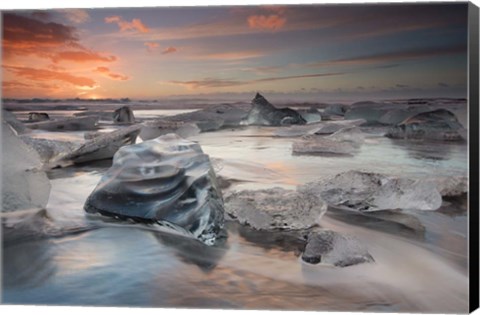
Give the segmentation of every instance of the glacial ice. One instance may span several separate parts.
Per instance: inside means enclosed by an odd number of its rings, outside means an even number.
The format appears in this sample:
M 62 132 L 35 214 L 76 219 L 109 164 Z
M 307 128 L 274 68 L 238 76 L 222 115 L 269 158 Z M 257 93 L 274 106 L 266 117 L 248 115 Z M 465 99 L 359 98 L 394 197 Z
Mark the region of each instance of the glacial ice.
M 99 119 L 97 116 L 87 116 L 85 117 L 73 117 L 65 118 L 54 120 L 48 120 L 39 122 L 29 123 L 27 125 L 28 128 L 33 129 L 39 129 L 49 131 L 69 131 L 88 130 L 92 130 L 97 128 L 97 124 Z
M 9 125 L 12 129 L 16 135 L 23 134 L 29 131 L 27 127 L 24 124 L 18 120 L 14 114 L 6 110 L 2 109 L 2 121 Z
M 307 263 L 316 264 L 320 263 L 333 265 L 339 267 L 346 267 L 363 263 L 370 263 L 375 261 L 368 251 L 365 245 L 364 245 L 357 239 L 351 236 L 340 234 L 336 232 L 328 230 L 321 230 L 319 231 L 314 231 L 309 234 L 307 240 L 307 244 L 301 258 Z
M 393 178 L 380 174 L 355 171 L 348 171 L 337 175 L 333 178 L 317 182 L 310 183 L 300 188 L 316 191 L 322 199 L 326 201 L 329 205 L 348 208 L 360 211 L 374 211 L 391 209 L 434 210 L 440 208 L 442 201 L 442 197 L 434 183 L 421 180 L 416 180 L 405 178 Z
M 296 111 L 292 109 L 288 108 L 276 108 L 265 99 L 261 94 L 257 93 L 255 97 L 252 101 L 252 107 L 248 114 L 247 120 L 247 124 L 252 125 L 280 126 L 284 125 L 305 124 L 306 122 L 304 118 Z
M 276 187 L 271 189 L 234 192 L 225 199 L 225 212 L 242 224 L 246 224 L 257 230 L 300 230 L 309 228 L 318 224 L 320 219 L 326 211 L 327 205 L 317 195 L 306 190 L 301 192 Z
M 184 139 L 174 134 L 168 134 L 149 141 L 123 147 L 118 150 L 113 159 L 113 165 L 104 175 L 95 189 L 88 198 L 84 207 L 87 212 L 122 218 L 129 218 L 141 222 L 167 222 L 182 228 L 204 243 L 212 245 L 223 226 L 223 201 L 221 192 L 217 185 L 215 174 L 209 159 L 198 144 Z
M 301 109 L 297 110 L 298 112 L 301 116 L 306 122 L 308 124 L 317 123 L 321 121 L 322 119 L 321 113 L 315 108 L 313 106 L 312 108 L 306 109 Z
M 48 113 L 40 112 L 29 112 L 28 115 L 28 121 L 31 122 L 36 122 L 48 120 L 50 119 Z
M 133 111 L 127 106 L 122 106 L 124 107 L 117 108 L 113 113 L 113 121 L 116 123 L 125 124 L 131 124 L 135 123 L 135 119 Z
M 328 136 L 312 135 L 303 136 L 302 139 L 295 141 L 292 146 L 292 152 L 295 154 L 334 154 L 351 155 L 357 153 L 364 141 L 364 137 L 362 131 L 357 127 L 345 127 Z
M 48 201 L 51 186 L 45 172 L 40 169 L 42 165 L 38 153 L 15 135 L 10 126 L 3 122 L 2 123 L 2 212 L 9 212 L 30 209 L 40 209 L 45 207 Z
M 135 143 L 138 134 L 140 133 L 141 125 L 137 124 L 107 133 L 101 133 L 94 135 L 90 134 L 91 140 L 89 140 L 76 149 L 70 152 L 66 152 L 62 155 L 58 157 L 57 161 L 72 161 L 75 163 L 84 163 L 86 162 L 112 158 L 114 155 L 122 146 Z
M 437 110 L 425 112 L 411 116 L 400 123 L 390 128 L 385 136 L 390 138 L 411 139 L 425 139 L 432 140 L 455 141 L 460 141 L 464 139 L 465 132 L 463 127 L 459 122 L 453 113 L 445 109 L 437 109 Z

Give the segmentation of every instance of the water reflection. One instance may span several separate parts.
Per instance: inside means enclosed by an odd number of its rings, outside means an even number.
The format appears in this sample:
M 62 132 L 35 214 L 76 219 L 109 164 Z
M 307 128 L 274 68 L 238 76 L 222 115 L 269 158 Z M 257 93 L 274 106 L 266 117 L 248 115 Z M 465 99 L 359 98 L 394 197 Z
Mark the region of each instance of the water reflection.
M 214 246 L 208 246 L 201 242 L 195 239 L 167 233 L 154 233 L 155 237 L 163 244 L 171 248 L 176 256 L 184 262 L 198 266 L 203 272 L 211 272 L 229 249 L 226 232 L 223 233 L 225 234 L 218 238 Z
M 466 143 L 462 142 L 460 143 L 456 143 L 428 141 L 417 141 L 397 139 L 391 139 L 392 145 L 396 146 L 400 149 L 405 151 L 411 158 L 421 160 L 441 161 L 445 161 L 449 160 L 453 158 L 455 154 L 466 151 Z

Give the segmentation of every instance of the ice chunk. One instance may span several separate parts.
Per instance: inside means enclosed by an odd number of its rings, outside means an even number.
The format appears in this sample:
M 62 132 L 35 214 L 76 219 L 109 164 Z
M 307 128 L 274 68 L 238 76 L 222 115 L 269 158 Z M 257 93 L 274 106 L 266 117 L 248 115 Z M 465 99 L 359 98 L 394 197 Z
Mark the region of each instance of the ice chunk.
M 257 230 L 295 230 L 306 229 L 316 225 L 326 211 L 327 205 L 318 196 L 307 191 L 300 192 L 293 190 L 288 190 L 276 187 L 271 189 L 251 191 L 247 190 L 233 193 L 225 199 L 225 211 L 232 217 L 242 224 L 246 224 Z
M 349 108 L 349 106 L 341 104 L 331 104 L 324 109 L 324 113 L 327 115 L 331 116 L 333 115 L 340 116 L 344 116 L 347 111 Z
M 69 142 L 56 140 L 36 138 L 29 137 L 29 136 L 24 135 L 20 138 L 31 147 L 35 149 L 39 155 L 42 162 L 46 164 L 54 160 L 66 152 L 70 152 L 74 150 L 80 146 L 80 144 L 76 143 Z
M 247 120 L 247 124 L 252 125 L 259 125 L 276 126 L 298 124 L 305 124 L 306 122 L 304 118 L 296 111 L 292 109 L 288 108 L 282 108 L 278 109 L 271 104 L 261 95 L 258 92 L 255 97 L 252 101 L 252 107 L 248 114 Z
M 133 111 L 128 106 L 124 106 L 115 110 L 113 114 L 113 121 L 116 123 L 125 123 L 130 124 L 135 123 L 135 119 Z
M 363 263 L 370 263 L 375 261 L 366 248 L 358 239 L 348 235 L 343 235 L 333 231 L 327 230 L 318 231 L 312 232 L 308 235 L 307 244 L 301 258 L 307 263 L 316 264 L 320 263 L 333 265 L 339 267 L 346 267 Z
M 17 137 L 8 125 L 2 121 L 2 211 L 8 212 L 36 208 L 44 208 L 48 201 L 50 190 L 50 183 L 44 171 L 40 170 L 42 165 L 38 153 Z
M 346 127 L 328 136 L 312 135 L 305 136 L 301 139 L 294 142 L 292 146 L 292 152 L 295 154 L 334 154 L 351 155 L 357 153 L 364 141 L 364 137 L 362 131 L 357 127 Z
M 217 185 L 215 174 L 209 159 L 198 144 L 184 139 L 174 134 L 169 134 L 155 139 L 136 144 L 123 147 L 115 154 L 112 167 L 107 171 L 95 189 L 88 198 L 84 207 L 87 212 L 100 214 L 122 218 L 130 218 L 142 222 L 166 222 L 182 228 L 198 239 L 209 245 L 213 244 L 223 225 L 223 202 L 221 192 Z
M 16 135 L 22 134 L 28 132 L 28 128 L 21 122 L 16 118 L 14 114 L 6 110 L 2 109 L 2 121 L 8 124 L 12 129 Z
M 298 112 L 301 116 L 306 122 L 308 124 L 320 122 L 322 119 L 321 113 L 315 108 L 313 106 L 312 108 L 306 109 L 298 110 Z
M 50 118 L 48 114 L 43 112 L 30 112 L 28 115 L 28 121 L 31 122 L 36 122 L 43 121 L 51 119 Z
M 389 129 L 389 130 L 385 136 L 390 138 L 411 139 L 425 139 L 432 140 L 455 141 L 459 141 L 463 140 L 466 133 L 462 125 L 458 121 L 455 115 L 450 111 L 443 109 L 439 109 L 433 111 L 425 112 L 411 116 L 399 124 Z
M 76 149 L 71 152 L 67 152 L 59 157 L 56 162 L 65 161 L 72 161 L 76 163 L 84 163 L 86 162 L 112 158 L 114 155 L 122 146 L 135 143 L 138 134 L 140 133 L 141 125 L 135 125 L 119 129 L 109 133 L 100 133 L 96 135 L 90 135 L 91 139 Z
M 51 120 L 33 123 L 29 123 L 28 126 L 31 129 L 38 129 L 50 131 L 68 131 L 89 130 L 96 129 L 99 118 L 95 116 L 89 116 L 85 117 L 76 117 L 64 118 L 56 120 Z
M 147 121 L 142 124 L 142 127 L 139 135 L 142 140 L 149 140 L 157 138 L 157 137 L 171 133 L 175 133 L 180 136 L 184 138 L 190 137 L 200 133 L 201 129 L 194 123 L 188 123 L 171 121 L 163 120 L 150 120 L 152 121 Z
M 404 178 L 392 178 L 380 174 L 354 171 L 350 171 L 341 173 L 330 179 L 305 185 L 302 189 L 307 189 L 316 191 L 322 199 L 326 201 L 329 205 L 346 207 L 359 211 L 373 211 L 391 209 L 434 210 L 438 209 L 442 203 L 442 198 L 434 183 Z

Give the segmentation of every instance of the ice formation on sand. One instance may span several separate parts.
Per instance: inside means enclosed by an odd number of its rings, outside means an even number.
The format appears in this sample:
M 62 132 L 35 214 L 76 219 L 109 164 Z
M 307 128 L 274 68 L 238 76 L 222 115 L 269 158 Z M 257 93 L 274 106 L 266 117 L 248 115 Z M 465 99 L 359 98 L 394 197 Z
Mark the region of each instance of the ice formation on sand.
M 339 130 L 331 135 L 327 136 L 313 135 L 308 135 L 303 137 L 299 140 L 295 141 L 292 146 L 292 152 L 295 154 L 330 154 L 351 155 L 356 154 L 364 141 L 364 137 L 361 131 L 358 127 L 348 127 Z
M 366 247 L 355 238 L 347 235 L 343 235 L 333 231 L 325 230 L 321 230 L 319 231 L 314 231 L 309 234 L 307 240 L 307 244 L 302 255 L 302 260 L 308 263 L 315 264 L 321 263 L 333 265 L 339 267 L 346 267 L 363 263 L 369 263 L 375 261 L 368 251 Z
M 233 193 L 226 198 L 225 203 L 225 210 L 229 215 L 242 224 L 246 224 L 257 230 L 297 230 L 306 229 L 317 225 L 327 208 L 326 203 L 321 200 L 318 196 L 307 191 L 300 192 L 293 190 L 288 190 L 276 187 L 271 189 L 259 190 L 252 191 L 248 190 Z
M 420 180 L 416 180 L 404 178 L 392 178 L 380 174 L 354 171 L 348 171 L 337 175 L 331 179 L 307 184 L 301 188 L 316 191 L 322 199 L 326 201 L 329 205 L 345 207 L 361 211 L 372 211 L 392 209 L 433 210 L 440 208 L 442 201 L 442 197 L 434 183 Z
M 48 201 L 50 190 L 50 183 L 44 171 L 39 170 L 42 165 L 38 153 L 15 135 L 10 126 L 3 122 L 2 124 L 2 212 L 8 212 L 39 208 L 44 208 Z
M 256 125 L 279 126 L 283 125 L 304 124 L 306 123 L 305 119 L 296 111 L 292 109 L 288 108 L 276 108 L 271 104 L 261 95 L 258 92 L 255 97 L 252 101 L 252 107 L 248 115 L 247 120 L 247 124 L 252 125 Z
M 163 120 L 153 120 L 142 123 L 142 127 L 139 136 L 143 140 L 149 140 L 157 138 L 157 137 L 171 133 L 174 133 L 178 135 L 183 138 L 187 138 L 195 135 L 201 132 L 201 130 L 196 124 L 192 123 L 187 123 L 171 121 Z
M 217 236 L 223 226 L 223 201 L 220 189 L 217 186 L 215 174 L 209 159 L 198 144 L 184 139 L 174 134 L 170 134 L 148 141 L 123 147 L 117 151 L 113 159 L 113 165 L 104 175 L 95 189 L 88 198 L 84 207 L 87 212 L 122 218 L 128 218 L 141 222 L 168 222 L 187 231 L 196 238 L 210 245 L 214 243 Z

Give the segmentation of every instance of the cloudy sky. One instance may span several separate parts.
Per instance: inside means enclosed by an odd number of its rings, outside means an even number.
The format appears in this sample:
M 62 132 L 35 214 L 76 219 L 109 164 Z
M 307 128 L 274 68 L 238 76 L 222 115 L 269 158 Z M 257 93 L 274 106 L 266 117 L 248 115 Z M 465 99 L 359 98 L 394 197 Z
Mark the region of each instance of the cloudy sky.
M 3 66 L 2 70 L 3 96 L 19 98 L 42 97 L 60 98 L 71 97 L 91 98 L 122 97 L 153 99 L 176 95 L 240 95 L 257 91 L 269 93 L 332 98 L 455 97 L 466 97 L 467 85 L 467 3 L 447 4 L 438 3 L 427 5 L 326 5 L 156 8 L 26 11 L 3 11 Z

